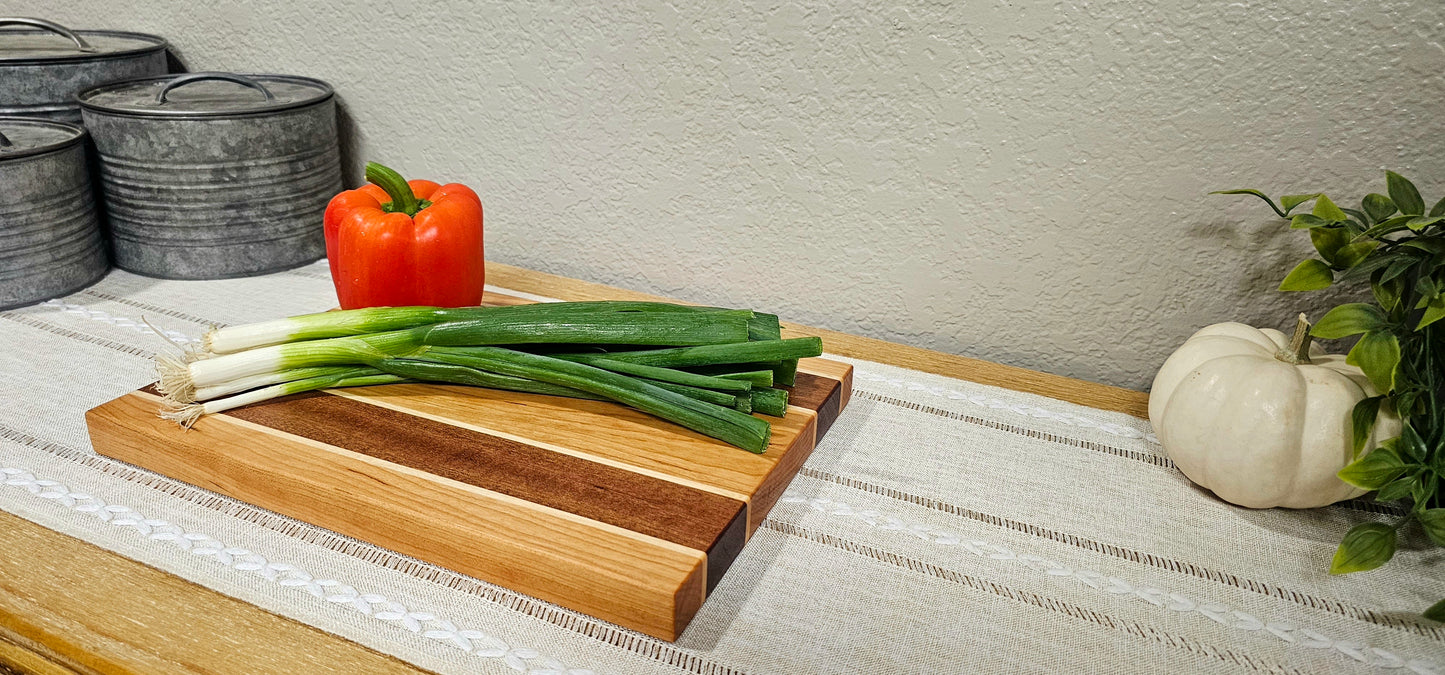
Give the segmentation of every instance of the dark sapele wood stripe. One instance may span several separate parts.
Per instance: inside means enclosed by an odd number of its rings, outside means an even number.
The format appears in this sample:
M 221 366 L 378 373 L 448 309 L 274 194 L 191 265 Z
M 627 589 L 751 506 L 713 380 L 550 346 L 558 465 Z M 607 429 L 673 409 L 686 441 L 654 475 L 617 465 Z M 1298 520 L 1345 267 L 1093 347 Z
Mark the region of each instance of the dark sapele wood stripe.
M 781 386 L 777 387 L 789 392 L 789 406 L 796 406 L 815 411 L 817 415 L 817 436 L 820 440 L 842 411 L 842 383 L 836 379 L 804 372 L 797 372 L 795 383 L 792 387 Z
M 686 546 L 704 552 L 717 548 L 741 547 L 741 537 L 732 533 L 731 524 L 746 509 L 743 502 L 664 480 L 488 434 L 322 392 L 312 392 L 240 408 L 224 413 L 253 423 L 426 472 Z M 737 537 L 738 542 L 722 541 L 729 536 Z
M 744 508 L 738 512 L 707 553 L 707 569 L 706 592 L 710 596 L 746 543 L 747 535 L 748 511 Z

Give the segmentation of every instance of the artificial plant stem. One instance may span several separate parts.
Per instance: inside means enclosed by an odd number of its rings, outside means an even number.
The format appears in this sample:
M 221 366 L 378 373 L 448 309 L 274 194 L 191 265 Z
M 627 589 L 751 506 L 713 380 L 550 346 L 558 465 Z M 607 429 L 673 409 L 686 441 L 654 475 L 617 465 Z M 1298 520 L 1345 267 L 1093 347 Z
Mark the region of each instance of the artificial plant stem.
M 382 188 L 391 198 L 391 211 L 404 213 L 408 216 L 414 216 L 420 209 L 420 203 L 407 182 L 400 174 L 389 168 L 374 162 L 367 162 L 365 169 L 365 176 L 368 181 Z
M 1309 354 L 1312 338 L 1309 332 L 1311 325 L 1305 314 L 1301 313 L 1297 318 L 1296 326 L 1289 346 L 1276 352 L 1277 359 L 1293 365 L 1311 364 Z
M 1434 437 L 1429 440 L 1434 443 L 1438 452 L 1445 452 L 1440 446 L 1445 444 L 1445 419 L 1442 419 L 1440 383 L 1435 382 L 1439 364 L 1434 363 L 1435 349 L 1433 344 L 1440 331 L 1439 324 L 1425 327 L 1421 337 L 1423 368 L 1423 373 L 1430 405 L 1430 419 L 1434 428 L 1427 431 L 1427 436 Z M 1441 497 L 1437 492 L 1436 498 Z

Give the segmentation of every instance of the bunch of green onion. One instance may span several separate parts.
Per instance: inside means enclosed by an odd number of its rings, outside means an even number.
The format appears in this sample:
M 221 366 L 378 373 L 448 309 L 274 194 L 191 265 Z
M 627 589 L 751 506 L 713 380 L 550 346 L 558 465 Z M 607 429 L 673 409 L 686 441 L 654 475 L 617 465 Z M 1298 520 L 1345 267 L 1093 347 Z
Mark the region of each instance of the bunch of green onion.
M 772 385 L 792 386 L 799 358 L 821 355 L 819 338 L 782 339 L 778 316 L 765 313 L 649 302 L 604 301 L 445 309 L 430 307 L 375 308 L 321 313 L 209 331 L 201 348 L 182 357 L 159 356 L 160 388 L 169 406 L 162 416 L 188 427 L 203 416 L 282 396 L 320 389 L 425 381 L 618 402 L 758 454 L 767 448 L 771 424 L 749 413 L 784 416 L 788 393 Z

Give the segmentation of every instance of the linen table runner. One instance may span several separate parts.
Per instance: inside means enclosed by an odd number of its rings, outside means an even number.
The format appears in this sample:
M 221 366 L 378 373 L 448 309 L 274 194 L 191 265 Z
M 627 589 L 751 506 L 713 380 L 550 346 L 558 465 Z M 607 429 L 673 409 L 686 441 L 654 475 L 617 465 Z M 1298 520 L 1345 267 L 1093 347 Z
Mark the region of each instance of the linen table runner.
M 1417 616 L 1442 593 L 1441 550 L 1407 537 L 1391 565 L 1368 573 L 1332 578 L 1326 572 L 1338 538 L 1356 521 L 1399 517 L 1394 507 L 1361 500 L 1312 511 L 1246 510 L 1226 505 L 1188 482 L 1166 458 L 1143 420 L 1040 397 L 857 360 L 853 400 L 682 637 L 670 644 L 93 454 L 86 433 L 83 411 L 153 381 L 153 353 L 193 341 L 211 324 L 237 324 L 318 310 L 335 301 L 324 262 L 264 277 L 208 282 L 160 281 L 116 271 L 93 288 L 0 316 L 0 509 L 438 672 L 626 673 L 975 672 L 1391 672 L 1445 675 L 1445 628 Z

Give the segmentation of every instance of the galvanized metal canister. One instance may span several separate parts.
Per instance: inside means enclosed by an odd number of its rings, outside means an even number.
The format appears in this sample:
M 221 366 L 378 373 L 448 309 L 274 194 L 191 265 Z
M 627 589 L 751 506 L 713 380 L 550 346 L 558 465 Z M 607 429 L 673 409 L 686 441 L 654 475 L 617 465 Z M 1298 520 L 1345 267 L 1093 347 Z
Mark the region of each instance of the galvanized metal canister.
M 315 79 L 278 75 L 240 75 L 225 73 L 195 73 L 112 83 L 80 93 L 84 121 L 98 151 L 102 186 L 117 266 L 143 275 L 175 279 L 212 279 L 262 274 L 315 261 L 325 254 L 322 214 L 330 198 L 342 189 L 334 97 L 331 87 Z
M 73 31 L 52 22 L 30 18 L 0 18 L 0 115 L 37 117 L 78 124 L 82 121 L 76 94 L 99 84 L 116 80 L 166 74 L 166 41 L 160 37 L 138 33 L 87 30 Z
M 0 310 L 71 293 L 100 279 L 109 267 L 93 200 L 85 149 L 85 131 L 77 126 L 29 118 L 0 117 Z

